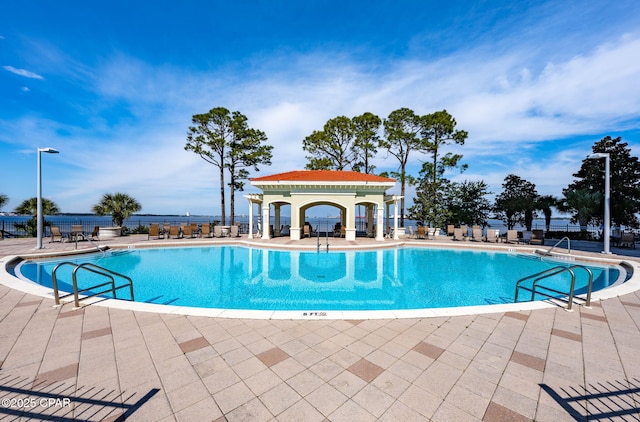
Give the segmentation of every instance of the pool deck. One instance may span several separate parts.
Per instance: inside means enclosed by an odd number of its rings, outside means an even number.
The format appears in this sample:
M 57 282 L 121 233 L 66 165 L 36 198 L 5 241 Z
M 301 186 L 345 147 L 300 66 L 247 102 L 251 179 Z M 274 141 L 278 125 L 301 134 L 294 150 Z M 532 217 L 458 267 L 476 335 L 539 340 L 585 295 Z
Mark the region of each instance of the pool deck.
M 640 420 L 640 293 L 634 292 L 592 303 L 591 309 L 576 305 L 574 313 L 555 306 L 536 310 L 431 318 L 337 320 L 273 320 L 217 318 L 125 310 L 91 305 L 75 311 L 70 304 L 55 308 L 52 300 L 0 285 L 0 420 L 37 420 L 244 421 L 421 421 L 568 421 L 592 419 Z M 109 246 L 133 244 L 137 247 L 188 243 L 192 240 L 150 240 L 138 234 L 98 243 Z M 1 239 L 0 256 L 34 254 L 35 239 Z M 253 241 L 257 244 L 317 249 L 317 238 L 294 242 L 283 238 Z M 370 239 L 358 239 L 354 242 L 329 238 L 329 249 L 372 247 L 382 244 Z M 596 257 L 602 245 L 586 242 L 572 242 L 572 253 Z M 46 243 L 43 253 L 75 251 L 75 243 Z M 640 262 L 640 250 L 611 248 L 616 257 Z M 454 242 L 442 237 L 438 243 L 454 246 L 474 247 L 471 242 Z M 88 242 L 78 242 L 79 250 L 94 247 Z M 202 239 L 195 243 L 217 243 L 223 239 Z M 520 249 L 529 247 L 500 245 Z

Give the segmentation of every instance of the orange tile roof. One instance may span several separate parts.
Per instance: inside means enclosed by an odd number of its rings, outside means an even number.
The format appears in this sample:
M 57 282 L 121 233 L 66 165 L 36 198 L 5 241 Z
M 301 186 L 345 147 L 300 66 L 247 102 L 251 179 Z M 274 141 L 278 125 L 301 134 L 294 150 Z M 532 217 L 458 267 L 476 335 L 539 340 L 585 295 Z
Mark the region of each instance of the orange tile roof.
M 287 181 L 339 182 L 376 182 L 380 183 L 389 182 L 395 182 L 395 180 L 379 176 L 351 171 L 327 170 L 297 170 L 277 174 L 254 178 L 251 179 L 252 182 Z

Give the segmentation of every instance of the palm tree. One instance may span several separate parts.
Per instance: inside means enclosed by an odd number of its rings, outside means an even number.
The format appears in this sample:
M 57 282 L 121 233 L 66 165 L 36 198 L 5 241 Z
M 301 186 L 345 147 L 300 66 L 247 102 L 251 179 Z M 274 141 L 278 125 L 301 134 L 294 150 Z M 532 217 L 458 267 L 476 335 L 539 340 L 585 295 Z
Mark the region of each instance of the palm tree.
M 105 193 L 99 203 L 93 206 L 92 211 L 100 216 L 107 215 L 111 215 L 114 226 L 121 227 L 125 219 L 129 218 L 134 213 L 141 209 L 141 205 L 132 197 L 124 193 L 113 193 L 115 194 Z
M 552 207 L 558 206 L 559 200 L 552 195 L 543 195 L 537 198 L 536 205 L 537 209 L 543 212 L 545 219 L 546 232 L 550 232 L 550 225 L 552 213 Z
M 580 189 L 565 191 L 565 198 L 561 206 L 561 210 L 575 212 L 572 218 L 572 222 L 577 222 L 580 226 L 580 231 L 586 231 L 588 225 L 594 217 L 598 215 L 599 209 L 599 205 L 602 200 L 602 193 L 598 192 L 594 192 L 586 189 Z
M 34 217 L 25 223 L 21 223 L 14 225 L 18 228 L 27 231 L 32 236 L 36 236 L 37 224 L 37 198 L 33 197 L 22 202 L 15 210 L 16 213 L 22 215 L 31 215 Z M 45 226 L 44 216 L 47 215 L 58 214 L 60 211 L 56 204 L 52 201 L 42 197 L 43 226 Z
M 9 202 L 9 198 L 7 195 L 1 194 L 0 195 L 0 210 Z

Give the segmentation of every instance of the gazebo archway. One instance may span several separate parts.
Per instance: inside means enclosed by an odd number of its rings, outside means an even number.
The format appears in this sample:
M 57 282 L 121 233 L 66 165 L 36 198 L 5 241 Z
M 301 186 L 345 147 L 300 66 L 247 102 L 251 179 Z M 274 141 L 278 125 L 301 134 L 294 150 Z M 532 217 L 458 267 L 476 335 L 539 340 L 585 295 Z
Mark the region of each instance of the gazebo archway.
M 375 233 L 372 233 L 376 240 L 384 241 L 384 215 L 385 205 L 392 203 L 394 207 L 394 237 L 398 239 L 397 220 L 397 206 L 400 196 L 389 196 L 384 193 L 395 184 L 395 180 L 378 176 L 349 171 L 315 170 L 294 171 L 251 179 L 251 184 L 262 190 L 263 194 L 252 194 L 246 196 L 250 204 L 250 218 L 252 222 L 254 205 L 259 204 L 261 215 L 261 220 L 266 227 L 262 227 L 262 239 L 270 238 L 268 227 L 271 215 L 271 205 L 276 204 L 276 211 L 283 204 L 289 204 L 291 208 L 291 219 L 290 236 L 292 240 L 302 239 L 306 210 L 318 205 L 331 205 L 341 210 L 341 220 L 346 228 L 345 235 L 346 240 L 356 240 L 356 206 L 363 205 L 371 211 L 371 222 L 368 227 L 376 227 Z M 253 229 L 250 223 L 249 234 L 253 238 Z M 280 217 L 276 214 L 276 220 Z

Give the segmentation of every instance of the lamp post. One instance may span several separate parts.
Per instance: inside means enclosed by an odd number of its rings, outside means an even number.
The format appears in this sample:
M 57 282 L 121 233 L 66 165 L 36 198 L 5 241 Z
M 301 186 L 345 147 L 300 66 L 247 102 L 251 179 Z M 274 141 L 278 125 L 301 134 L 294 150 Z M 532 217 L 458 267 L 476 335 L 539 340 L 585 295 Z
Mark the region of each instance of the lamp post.
M 41 164 L 41 153 L 50 153 L 55 154 L 60 152 L 53 148 L 48 147 L 46 148 L 38 148 L 37 151 L 37 242 L 36 249 L 42 249 L 43 222 L 42 207 Z
M 610 153 L 595 153 L 586 157 L 590 159 L 596 159 L 605 158 L 605 176 L 604 209 L 604 249 L 603 254 L 610 254 Z

